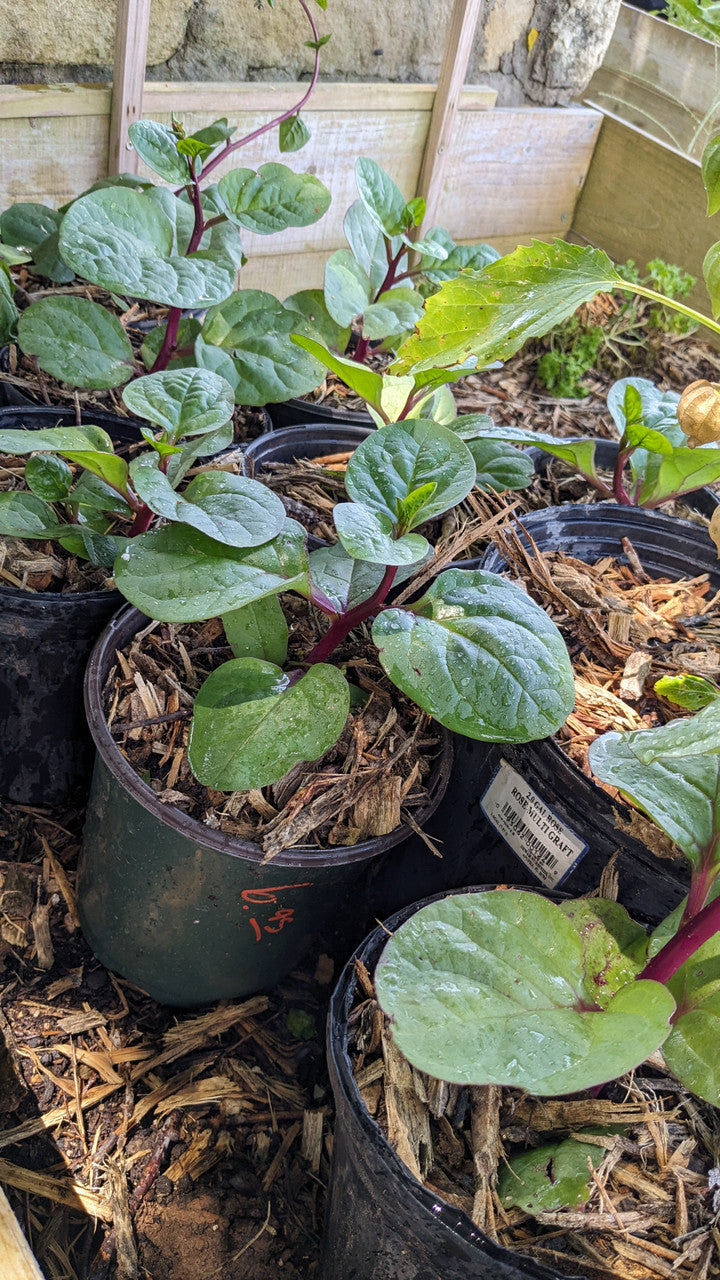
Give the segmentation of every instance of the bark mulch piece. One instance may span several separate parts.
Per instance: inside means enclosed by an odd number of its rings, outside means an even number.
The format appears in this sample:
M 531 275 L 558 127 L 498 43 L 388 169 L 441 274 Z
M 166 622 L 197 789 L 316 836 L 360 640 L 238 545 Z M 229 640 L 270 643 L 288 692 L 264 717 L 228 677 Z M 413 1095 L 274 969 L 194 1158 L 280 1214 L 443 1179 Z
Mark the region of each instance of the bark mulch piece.
M 155 1280 L 203 1280 L 237 1273 L 258 1280 L 282 1275 L 304 1279 L 315 1274 L 331 1144 L 331 1109 L 322 1048 L 324 1017 L 334 965 L 322 954 L 271 993 L 188 1011 L 168 1010 L 102 967 L 90 953 L 79 931 L 72 884 L 83 814 L 78 810 L 55 814 L 7 804 L 0 808 L 0 958 L 3 963 L 0 1027 L 0 1178 L 48 1280 L 151 1277 Z
M 495 1087 L 462 1087 L 438 1081 L 414 1069 L 395 1047 L 374 995 L 372 979 L 362 962 L 358 962 L 358 1000 L 350 1015 L 350 1051 L 355 1079 L 366 1107 L 415 1178 L 463 1212 L 500 1245 L 532 1256 L 562 1274 L 641 1280 L 673 1275 L 690 1280 L 709 1280 L 720 1275 L 720 1234 L 717 1227 L 720 1143 L 719 1112 L 689 1094 L 665 1068 L 660 1052 L 634 1073 L 604 1088 L 605 1097 L 534 1099 L 518 1090 Z M 567 1136 L 599 1147 L 605 1154 L 593 1174 L 590 1200 L 580 1206 L 530 1214 L 502 1203 L 496 1189 L 497 1172 L 507 1158 Z
M 441 739 L 432 721 L 390 683 L 366 634 L 356 643 L 342 645 L 337 654 L 363 703 L 352 709 L 338 742 L 318 761 L 296 765 L 280 782 L 263 788 L 231 793 L 215 791 L 198 783 L 191 773 L 186 751 L 193 700 L 200 686 L 213 669 L 231 656 L 219 618 L 183 627 L 153 623 L 117 655 L 117 663 L 106 680 L 105 698 L 110 730 L 125 758 L 151 785 L 162 802 L 172 804 L 210 828 L 262 845 L 266 860 L 287 848 L 342 846 L 389 833 L 428 801 L 427 782 Z M 317 637 L 305 608 L 292 609 L 292 628 L 289 664 L 306 652 Z

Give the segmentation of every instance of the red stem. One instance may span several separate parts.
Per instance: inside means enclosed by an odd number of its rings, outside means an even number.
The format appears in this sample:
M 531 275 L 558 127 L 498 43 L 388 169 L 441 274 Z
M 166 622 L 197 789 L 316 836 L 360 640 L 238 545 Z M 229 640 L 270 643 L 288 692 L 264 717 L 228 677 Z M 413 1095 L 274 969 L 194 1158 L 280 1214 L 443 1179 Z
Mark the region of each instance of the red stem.
M 662 983 L 667 983 L 682 964 L 686 961 L 709 939 L 720 929 L 720 896 L 703 907 L 692 919 L 688 920 L 637 976 L 641 979 L 653 980 Z
M 150 371 L 152 374 L 166 369 L 177 345 L 178 329 L 181 316 L 181 309 L 174 307 L 169 310 L 166 328 L 161 347 Z
M 389 241 L 386 241 L 386 252 L 388 263 L 388 268 L 383 281 L 373 297 L 372 302 L 376 302 L 380 296 L 396 282 L 395 274 L 400 260 L 407 249 L 403 245 L 395 256 L 391 256 Z M 370 339 L 360 337 L 352 357 L 355 363 L 363 363 L 367 356 L 370 345 Z
M 623 450 L 621 441 L 619 448 L 618 454 L 613 475 L 613 483 L 612 490 L 613 496 L 617 502 L 623 505 L 632 505 L 632 501 L 626 492 L 622 480 L 622 476 L 626 463 L 634 451 L 635 447 Z
M 321 640 L 311 650 L 305 661 L 307 665 L 323 662 L 331 655 L 352 629 L 370 617 L 384 601 L 397 573 L 397 566 L 387 566 L 381 582 L 375 592 L 366 600 L 357 605 L 346 613 L 337 617 Z
M 226 159 L 234 152 L 280 124 L 285 120 L 299 113 L 312 94 L 318 79 L 320 64 L 320 50 L 316 48 L 314 66 L 309 88 L 296 105 L 277 116 L 267 123 L 240 139 L 232 143 L 228 140 L 225 146 L 205 167 L 203 171 L 203 178 L 212 172 L 216 166 Z M 319 40 L 319 33 L 313 16 L 305 0 L 298 0 L 312 29 L 314 41 Z M 175 194 L 180 194 L 181 187 Z

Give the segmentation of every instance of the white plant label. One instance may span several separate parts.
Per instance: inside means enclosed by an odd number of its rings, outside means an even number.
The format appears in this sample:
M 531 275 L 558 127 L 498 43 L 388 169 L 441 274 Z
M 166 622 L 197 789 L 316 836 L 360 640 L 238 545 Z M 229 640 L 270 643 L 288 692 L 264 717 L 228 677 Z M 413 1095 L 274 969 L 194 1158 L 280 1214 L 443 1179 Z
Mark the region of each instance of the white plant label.
M 503 760 L 481 799 L 481 807 L 487 818 L 532 874 L 548 888 L 556 888 L 576 865 L 588 849 L 588 845 L 570 828 L 557 815 L 506 761 Z

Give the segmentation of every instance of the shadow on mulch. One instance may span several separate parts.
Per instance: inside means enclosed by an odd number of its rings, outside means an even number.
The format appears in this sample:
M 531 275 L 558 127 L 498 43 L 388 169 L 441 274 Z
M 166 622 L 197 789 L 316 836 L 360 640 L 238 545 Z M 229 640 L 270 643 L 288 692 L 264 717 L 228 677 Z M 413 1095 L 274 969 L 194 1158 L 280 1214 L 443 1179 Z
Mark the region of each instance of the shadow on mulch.
M 324 1064 L 324 1023 L 334 965 L 321 950 L 277 989 L 248 999 L 184 1011 L 166 1008 L 103 968 L 92 956 L 78 928 L 72 885 L 82 819 L 81 807 L 59 813 L 4 804 L 0 808 L 0 957 L 4 966 L 0 988 L 0 1178 L 48 1280 L 109 1280 L 148 1276 L 152 1280 L 210 1280 L 239 1265 L 246 1280 L 269 1280 L 279 1275 L 305 1280 L 315 1277 L 332 1135 L 332 1104 Z

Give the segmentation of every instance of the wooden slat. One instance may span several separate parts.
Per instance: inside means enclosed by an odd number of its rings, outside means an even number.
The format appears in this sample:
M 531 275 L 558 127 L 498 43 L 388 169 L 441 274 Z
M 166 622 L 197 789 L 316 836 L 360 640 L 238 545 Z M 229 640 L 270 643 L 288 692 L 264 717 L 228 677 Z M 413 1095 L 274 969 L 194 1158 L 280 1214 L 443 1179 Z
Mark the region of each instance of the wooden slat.
M 650 259 L 659 257 L 697 275 L 699 282 L 688 299 L 691 304 L 707 314 L 710 307 L 702 280 L 702 263 L 706 251 L 718 237 L 717 225 L 705 213 L 705 196 L 699 163 L 662 146 L 623 122 L 606 117 L 574 218 L 573 231 L 585 241 L 603 248 L 616 262 L 632 258 L 642 272 Z
M 43 1280 L 43 1276 L 4 1193 L 0 1188 L 0 1259 L 2 1266 L 2 1280 Z
M 682 152 L 699 157 L 716 120 L 720 93 L 720 68 L 713 43 L 623 3 L 610 45 L 584 96 L 585 101 L 637 127 Z
M 128 133 L 129 126 L 141 116 L 142 112 L 150 12 L 150 0 L 117 0 L 116 34 L 108 159 L 108 174 L 114 174 L 122 171 L 137 172 L 138 157 L 130 145 Z
M 213 118 L 251 112 L 277 113 L 293 105 L 306 86 L 288 83 L 186 82 L 167 82 L 149 81 L 143 86 L 143 108 L 149 115 L 191 112 L 210 114 Z M 0 119 L 59 117 L 106 115 L 110 112 L 111 89 L 105 84 L 81 85 L 67 83 L 54 85 L 0 85 Z M 436 90 L 434 84 L 340 83 L 321 82 L 313 92 L 312 105 L 313 111 L 380 112 L 432 111 Z M 474 111 L 493 108 L 497 95 L 494 89 L 481 86 L 468 86 L 462 91 L 459 110 Z
M 418 182 L 417 195 L 425 199 L 426 207 L 425 217 L 419 233 L 435 224 L 437 209 L 439 205 L 463 87 L 482 0 L 455 0 L 451 17 L 425 149 Z

